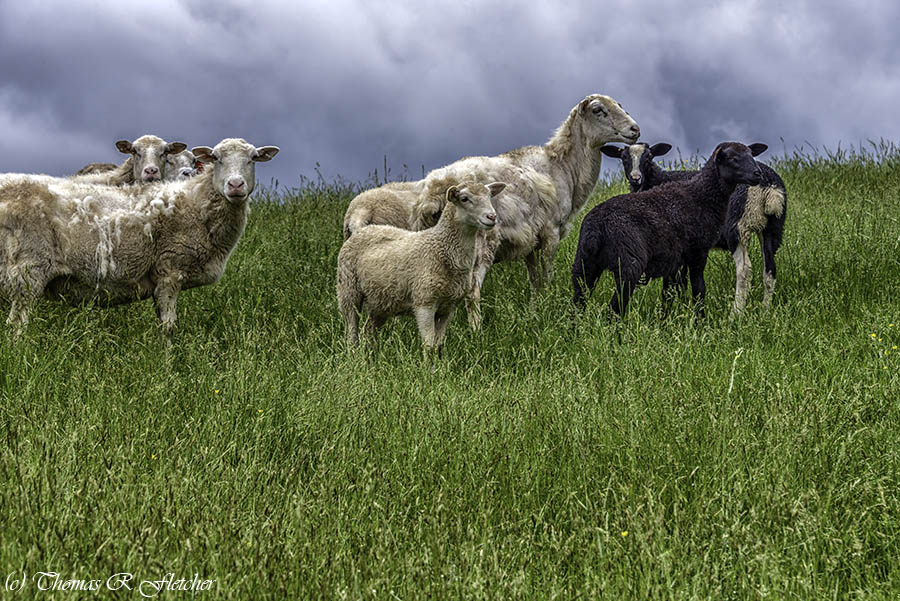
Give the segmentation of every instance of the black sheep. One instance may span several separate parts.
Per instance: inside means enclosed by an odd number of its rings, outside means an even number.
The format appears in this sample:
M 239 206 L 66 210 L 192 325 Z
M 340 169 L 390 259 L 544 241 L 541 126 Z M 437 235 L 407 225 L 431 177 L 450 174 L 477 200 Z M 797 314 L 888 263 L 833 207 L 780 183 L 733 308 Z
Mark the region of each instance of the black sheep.
M 631 192 L 644 191 L 665 183 L 685 179 L 697 174 L 696 170 L 665 171 L 652 160 L 656 157 L 664 155 L 670 151 L 672 147 L 669 143 L 658 143 L 651 146 L 645 143 L 640 142 L 621 148 L 614 145 L 606 145 L 601 148 L 601 152 L 607 156 L 621 160 L 626 178 L 629 184 Z
M 586 293 L 592 290 L 599 276 L 606 270 L 613 271 L 616 288 L 610 307 L 620 315 L 624 315 L 631 295 L 643 276 L 650 278 L 662 277 L 666 297 L 671 299 L 671 289 L 682 266 L 687 266 L 698 314 L 702 318 L 705 293 L 704 271 L 709 251 L 719 239 L 728 213 L 729 199 L 738 184 L 759 185 L 762 177 L 760 165 L 754 161 L 752 149 L 735 141 L 719 144 L 701 170 L 693 177 L 659 186 L 650 190 L 614 197 L 593 208 L 582 222 L 572 275 L 575 306 L 584 307 Z
M 752 276 L 752 267 L 747 250 L 750 239 L 754 233 L 759 237 L 764 261 L 764 277 L 765 289 L 762 306 L 769 308 L 774 293 L 776 273 L 775 255 L 781 243 L 786 215 L 786 189 L 784 183 L 775 171 L 766 165 L 759 163 L 762 173 L 762 182 L 757 186 L 738 185 L 731 197 L 728 212 L 722 235 L 714 247 L 731 252 L 736 268 L 736 290 L 733 311 L 738 314 L 745 306 Z M 622 148 L 612 145 L 602 146 L 601 151 L 608 156 L 620 159 L 632 192 L 647 190 L 667 182 L 681 180 L 698 174 L 696 170 L 666 171 L 652 160 L 669 152 L 671 144 L 659 143 L 650 146 L 645 143 L 638 143 Z M 686 276 L 683 268 L 675 278 L 677 288 L 684 289 Z M 749 146 L 755 157 L 767 148 L 764 144 L 754 144 Z

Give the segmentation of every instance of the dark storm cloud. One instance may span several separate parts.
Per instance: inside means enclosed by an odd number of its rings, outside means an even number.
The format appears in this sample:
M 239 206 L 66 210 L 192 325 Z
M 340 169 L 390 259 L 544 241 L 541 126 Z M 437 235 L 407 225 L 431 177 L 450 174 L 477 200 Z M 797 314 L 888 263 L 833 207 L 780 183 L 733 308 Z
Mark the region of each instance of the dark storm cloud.
M 258 145 L 278 144 L 283 153 L 258 173 L 294 185 L 300 174 L 311 176 L 318 161 L 326 177 L 362 178 L 387 157 L 396 174 L 405 162 L 412 176 L 465 155 L 497 153 L 520 145 L 543 143 L 576 102 L 591 92 L 609 93 L 639 121 L 647 141 L 669 140 L 684 151 L 708 153 L 720 140 L 765 141 L 776 151 L 809 143 L 832 146 L 874 138 L 900 139 L 895 106 L 900 93 L 900 44 L 894 31 L 900 8 L 887 1 L 866 4 L 743 2 L 538 3 L 478 2 L 429 3 L 344 1 L 315 3 L 243 2 L 96 2 L 0 3 L 0 171 L 73 172 L 87 162 L 119 159 L 112 142 L 149 133 L 194 145 L 213 144 L 223 137 L 241 136 Z

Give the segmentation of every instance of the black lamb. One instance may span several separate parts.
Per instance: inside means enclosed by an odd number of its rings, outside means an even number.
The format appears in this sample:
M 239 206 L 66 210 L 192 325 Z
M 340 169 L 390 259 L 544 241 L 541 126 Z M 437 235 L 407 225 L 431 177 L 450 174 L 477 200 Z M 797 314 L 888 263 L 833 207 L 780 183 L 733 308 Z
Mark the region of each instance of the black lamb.
M 600 275 L 606 270 L 613 271 L 616 287 L 610 307 L 621 316 L 625 314 L 631 294 L 642 278 L 663 278 L 664 296 L 670 299 L 680 267 L 687 266 L 698 315 L 703 317 L 705 292 L 704 270 L 709 251 L 720 238 L 729 208 L 729 199 L 738 184 L 757 185 L 763 180 L 760 165 L 754 160 L 751 148 L 737 142 L 727 142 L 719 145 L 696 176 L 662 185 L 646 191 L 616 196 L 593 208 L 582 222 L 572 275 L 574 290 L 573 302 L 580 308 L 585 307 L 585 294 L 591 291 Z
M 731 197 L 728 212 L 722 235 L 714 247 L 730 252 L 735 262 L 736 272 L 736 288 L 733 312 L 740 313 L 745 307 L 752 277 L 752 267 L 748 252 L 749 241 L 754 233 L 759 237 L 764 263 L 764 285 L 763 307 L 768 308 L 774 294 L 776 271 L 775 255 L 781 244 L 786 216 L 786 189 L 783 181 L 773 169 L 759 162 L 763 181 L 757 186 L 738 185 Z M 658 143 L 651 146 L 643 142 L 621 148 L 612 145 L 602 146 L 601 151 L 608 156 L 620 159 L 627 179 L 632 192 L 647 190 L 662 184 L 691 177 L 697 174 L 696 170 L 666 171 L 652 160 L 669 152 L 671 145 L 666 143 Z M 683 268 L 675 278 L 675 285 L 679 290 L 684 288 L 686 278 Z M 754 144 L 749 146 L 755 157 L 768 147 L 763 144 Z

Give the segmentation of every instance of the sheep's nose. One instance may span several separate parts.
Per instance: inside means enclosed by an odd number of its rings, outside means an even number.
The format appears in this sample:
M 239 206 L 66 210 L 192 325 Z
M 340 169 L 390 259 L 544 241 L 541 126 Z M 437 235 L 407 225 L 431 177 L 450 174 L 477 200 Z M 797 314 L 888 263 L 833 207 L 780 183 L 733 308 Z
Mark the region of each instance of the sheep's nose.
M 496 214 L 494 213 L 490 213 L 485 216 L 490 222 L 496 222 Z
M 147 175 L 156 175 L 160 172 L 159 171 L 158 167 L 154 166 L 146 166 L 143 171 Z
M 640 133 L 640 129 L 638 125 L 636 125 L 638 124 L 632 125 L 630 129 L 633 134 L 637 137 L 639 137 Z
M 239 191 L 245 186 L 245 182 L 243 178 L 239 177 L 231 177 L 227 182 L 227 184 L 229 191 Z

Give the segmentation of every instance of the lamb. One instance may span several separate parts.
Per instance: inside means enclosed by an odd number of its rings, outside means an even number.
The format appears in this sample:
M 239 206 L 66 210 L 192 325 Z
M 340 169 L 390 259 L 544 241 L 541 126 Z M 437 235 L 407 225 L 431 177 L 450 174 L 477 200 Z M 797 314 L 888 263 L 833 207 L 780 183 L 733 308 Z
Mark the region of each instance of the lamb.
M 346 325 L 346 339 L 350 348 L 359 344 L 359 314 L 365 307 L 369 314 L 365 334 L 370 338 L 389 316 L 411 312 L 415 316 L 426 353 L 435 348 L 440 353 L 449 323 L 454 313 L 457 302 L 468 294 L 476 253 L 476 236 L 478 231 L 492 229 L 498 219 L 491 202 L 505 187 L 505 183 L 493 182 L 486 186 L 473 181 L 449 187 L 446 193 L 446 202 L 438 223 L 433 227 L 416 232 L 390 226 L 372 225 L 354 232 L 344 243 L 338 255 L 337 284 L 338 305 Z
M 86 183 L 99 183 L 117 186 L 128 185 L 135 183 L 150 183 L 166 179 L 175 180 L 177 175 L 173 172 L 167 177 L 166 165 L 169 158 L 186 150 L 186 145 L 181 142 L 167 143 L 155 135 L 144 135 L 132 142 L 121 140 L 116 142 L 117 149 L 122 153 L 132 155 L 123 163 L 108 170 L 109 163 L 92 163 L 79 170 L 72 179 Z
M 764 261 L 764 284 L 763 308 L 769 309 L 774 292 L 776 273 L 775 255 L 781 243 L 786 215 L 786 189 L 783 181 L 774 170 L 762 163 L 758 163 L 762 173 L 762 181 L 759 186 L 739 185 L 730 199 L 728 214 L 722 235 L 714 247 L 731 252 L 734 259 L 736 270 L 736 291 L 732 314 L 737 315 L 745 309 L 752 276 L 752 266 L 747 252 L 750 237 L 755 233 L 759 238 Z M 621 149 L 611 144 L 600 149 L 609 156 L 621 159 L 632 192 L 650 189 L 665 182 L 681 180 L 696 175 L 697 171 L 665 171 L 653 162 L 653 158 L 666 154 L 671 148 L 671 144 L 659 143 L 652 146 L 640 143 Z M 755 157 L 768 147 L 763 144 L 754 144 L 749 146 Z M 683 290 L 685 277 L 682 270 L 676 278 L 677 287 Z
M 613 271 L 616 287 L 610 306 L 619 316 L 624 316 L 632 292 L 644 276 L 651 278 L 662 277 L 665 303 L 670 302 L 678 270 L 687 265 L 698 316 L 704 316 L 705 283 L 703 274 L 709 251 L 719 239 L 729 208 L 729 199 L 738 184 L 759 185 L 762 180 L 761 166 L 753 160 L 753 149 L 739 143 L 727 142 L 718 145 L 711 157 L 694 177 L 666 184 L 646 191 L 617 196 L 593 208 L 582 222 L 572 273 L 574 292 L 573 302 L 577 308 L 584 308 L 586 293 L 592 291 L 600 275 L 606 270 Z
M 416 231 L 435 225 L 439 216 L 439 209 L 435 212 L 423 213 L 421 208 L 417 208 L 417 201 L 423 181 L 411 182 L 391 182 L 380 187 L 364 191 L 355 197 L 349 205 L 344 218 L 344 240 L 348 239 L 352 233 L 368 225 L 386 225 Z
M 572 108 L 567 118 L 544 146 L 527 146 L 493 157 L 469 157 L 428 174 L 420 205 L 433 206 L 449 185 L 464 173 L 478 172 L 480 179 L 504 181 L 510 187 L 498 209 L 498 228 L 488 237 L 475 265 L 471 296 L 473 309 L 471 324 L 476 328 L 480 322 L 479 300 L 481 285 L 492 262 L 524 258 L 532 290 L 538 290 L 551 280 L 553 263 L 560 242 L 571 230 L 571 222 L 584 206 L 599 177 L 602 154 L 599 147 L 610 142 L 634 142 L 639 137 L 640 128 L 617 101 L 607 96 L 592 93 Z
M 92 300 L 104 305 L 126 303 L 153 297 L 160 323 L 170 339 L 176 320 L 176 299 L 181 290 L 214 283 L 222 277 L 225 266 L 247 223 L 248 199 L 255 183 L 254 162 L 271 160 L 280 149 L 273 146 L 257 148 L 241 139 L 225 139 L 213 149 L 201 146 L 192 150 L 198 160 L 214 165 L 193 179 L 120 188 L 46 176 L 3 176 L 0 180 L 0 294 L 12 301 L 8 321 L 18 335 L 28 322 L 30 307 L 41 296 L 77 304 Z
M 622 148 L 612 145 L 606 145 L 601 148 L 602 154 L 621 160 L 631 193 L 650 189 L 660 184 L 689 178 L 697 174 L 697 170 L 680 170 L 676 171 L 664 170 L 657 164 L 653 162 L 654 158 L 667 154 L 673 147 L 667 143 L 658 143 L 651 146 L 645 143 L 635 143 Z
M 192 152 L 187 149 L 181 152 L 165 155 L 165 160 L 164 179 L 170 181 L 176 181 L 185 179 L 195 176 L 199 171 L 197 167 L 199 163 Z

